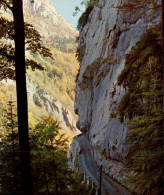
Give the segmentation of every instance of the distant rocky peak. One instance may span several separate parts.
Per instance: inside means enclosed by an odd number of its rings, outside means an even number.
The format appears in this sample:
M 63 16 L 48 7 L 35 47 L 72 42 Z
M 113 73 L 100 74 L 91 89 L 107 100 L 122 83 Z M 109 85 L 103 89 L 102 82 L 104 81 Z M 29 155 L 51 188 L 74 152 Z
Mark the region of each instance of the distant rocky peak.
M 24 5 L 24 9 L 25 21 L 26 19 L 29 23 L 30 22 L 35 26 L 41 26 L 45 27 L 47 24 L 47 22 L 45 20 L 49 21 L 50 24 L 57 27 L 60 32 L 61 36 L 68 37 L 66 38 L 71 38 L 76 37 L 74 36 L 78 34 L 77 33 L 73 26 L 64 18 L 60 15 L 52 2 L 52 0 L 23 0 Z M 31 21 L 31 17 L 35 17 L 35 22 L 34 21 Z M 40 31 L 40 29 L 36 29 L 39 31 Z M 32 22 L 36 23 L 36 24 L 33 24 L 34 23 Z M 40 24 L 37 25 L 37 24 L 38 23 Z M 52 33 L 51 31 L 50 34 Z M 42 21 L 42 25 L 41 23 Z M 39 20 L 41 21 L 38 21 Z M 55 35 L 55 32 L 54 33 Z
M 25 5 L 29 6 L 35 10 L 37 10 L 41 5 L 52 6 L 53 8 L 53 4 L 51 0 L 23 0 L 24 5 Z
M 54 24 L 57 24 L 58 22 L 58 18 L 59 20 L 60 16 L 57 11 L 53 4 L 52 4 L 51 0 L 24 0 L 25 14 L 30 14 L 26 11 L 27 5 L 29 9 L 30 8 L 32 12 L 31 13 L 31 14 L 35 14 L 40 16 L 49 18 Z

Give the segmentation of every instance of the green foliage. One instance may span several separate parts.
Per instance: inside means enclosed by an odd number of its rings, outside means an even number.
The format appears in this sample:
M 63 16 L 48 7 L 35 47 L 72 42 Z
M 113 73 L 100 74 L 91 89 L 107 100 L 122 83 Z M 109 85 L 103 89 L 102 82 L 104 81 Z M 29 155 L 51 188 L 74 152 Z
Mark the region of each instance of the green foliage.
M 78 21 L 77 27 L 77 30 L 80 30 L 82 26 L 83 27 L 88 21 L 88 19 L 89 15 L 93 9 L 93 7 L 94 5 L 99 6 L 98 1 L 99 0 L 83 0 L 81 3 L 81 5 L 84 5 L 86 9 L 84 13 L 83 12 Z M 73 14 L 74 16 L 77 15 L 78 11 L 79 13 L 80 11 L 79 7 L 76 6 L 75 8 L 75 12 Z
M 59 133 L 60 128 L 59 123 L 56 119 L 55 121 L 50 118 L 44 118 L 31 132 L 32 160 L 32 167 L 34 179 L 34 185 L 36 193 L 51 193 L 64 195 L 75 194 L 89 194 L 90 190 L 89 187 L 84 184 L 81 184 L 82 180 L 82 175 L 80 172 L 76 172 L 69 169 L 68 164 L 67 151 L 68 143 L 68 138 L 63 134 Z
M 141 38 L 139 42 L 133 47 L 129 54 L 126 55 L 125 63 L 125 67 L 118 78 L 117 85 L 123 85 L 126 89 L 126 93 L 118 104 L 118 111 L 121 121 L 123 121 L 130 126 L 129 131 L 129 136 L 126 143 L 131 146 L 128 148 L 127 163 L 126 170 L 134 172 L 126 181 L 127 182 L 131 183 L 137 193 L 150 194 L 162 194 L 163 176 L 164 167 L 163 158 L 163 120 L 162 107 L 163 103 L 161 69 L 161 31 L 159 26 L 155 26 L 147 31 Z
M 6 119 L 7 119 L 3 124 L 3 130 L 4 134 L 2 136 L 1 134 L 0 147 L 0 191 L 6 194 L 7 193 L 18 193 L 18 192 L 20 188 L 20 176 L 20 171 L 19 167 L 20 163 L 19 154 L 18 138 L 17 125 L 15 110 L 15 106 L 13 101 L 9 101 L 7 105 L 6 114 Z
M 81 5 L 85 5 L 83 6 L 88 7 L 94 5 L 98 5 L 98 0 L 83 0 L 81 3 Z
M 143 101 L 146 101 L 145 98 L 147 99 L 145 94 L 150 86 L 151 82 L 154 85 L 151 85 L 152 93 L 156 93 L 159 88 L 159 83 L 157 83 L 157 79 L 159 80 L 161 76 L 160 70 L 161 66 L 161 43 L 160 39 L 161 37 L 159 33 L 160 31 L 159 26 L 152 29 L 149 29 L 146 34 L 142 36 L 140 41 L 132 48 L 130 53 L 126 55 L 125 63 L 125 67 L 121 73 L 118 77 L 117 82 L 118 85 L 123 85 L 124 88 L 127 89 L 126 93 L 119 104 L 118 110 L 121 120 L 123 120 L 123 115 L 124 117 L 126 112 L 127 117 L 131 118 L 136 115 L 144 113 L 143 108 Z M 147 92 L 150 93 L 150 91 Z
M 54 122 L 51 118 L 45 118 L 40 121 L 40 123 L 31 131 L 30 136 L 31 144 L 32 162 L 32 166 L 34 181 L 34 187 L 36 192 L 39 193 L 48 193 L 53 192 L 58 190 L 59 186 L 59 179 L 60 179 L 59 175 L 60 171 L 65 171 L 67 159 L 66 160 L 67 141 L 69 140 L 62 135 L 58 136 L 60 128 L 59 123 L 56 119 Z M 57 186 L 55 185 L 56 183 L 57 181 Z
M 0 32 L 0 39 L 1 37 L 0 44 L 0 80 L 7 79 L 7 78 L 15 80 L 15 56 L 14 58 L 15 52 L 15 48 L 13 47 L 14 43 L 13 41 L 14 39 L 14 34 L 15 34 L 13 21 L 11 21 L 3 17 L 0 17 L 0 28 L 4 29 Z M 43 46 L 41 39 L 41 37 L 38 32 L 34 29 L 32 25 L 25 23 L 25 37 L 26 51 L 30 51 L 34 53 L 38 53 L 44 56 L 44 57 L 48 57 L 52 58 L 52 53 L 51 55 L 50 50 Z M 26 59 L 26 68 L 31 67 L 32 70 L 38 69 L 40 70 L 44 70 L 44 68 L 38 63 L 33 59 Z M 10 40 L 10 42 L 4 41 L 4 39 Z
M 87 23 L 89 15 L 93 9 L 93 6 L 89 6 L 89 8 L 88 6 L 83 14 L 82 12 L 82 14 L 78 20 L 77 30 L 80 30 L 81 28 L 81 27 L 85 26 L 86 22 Z
M 60 134 L 59 132 L 61 128 L 60 125 L 60 123 L 56 120 L 52 120 L 49 116 L 48 118 L 44 118 L 35 126 L 34 130 L 31 131 L 31 142 L 32 148 L 38 147 L 36 148 L 40 149 L 38 148 L 41 147 L 40 150 L 43 147 L 48 146 L 48 145 L 52 147 L 53 150 L 55 150 L 59 149 L 63 151 L 67 152 L 68 148 L 68 138 L 66 138 L 64 134 Z
M 68 168 L 68 159 L 67 155 L 68 149 L 68 139 L 65 135 L 60 133 L 60 126 L 59 122 L 48 117 L 49 118 L 44 118 L 30 131 L 31 153 L 31 159 L 32 173 L 34 188 L 34 193 L 54 194 L 67 195 L 75 194 L 78 195 L 94 194 L 94 190 L 91 189 L 91 186 L 82 183 L 83 177 L 82 173 L 78 171 L 74 171 Z M 5 125 L 7 133 L 3 137 L 0 143 L 0 189 L 1 193 L 6 194 L 6 193 L 13 194 L 19 194 L 20 190 L 20 159 L 17 132 L 17 127 L 14 112 L 10 110 L 13 109 L 12 103 L 10 101 L 9 104 L 8 121 Z

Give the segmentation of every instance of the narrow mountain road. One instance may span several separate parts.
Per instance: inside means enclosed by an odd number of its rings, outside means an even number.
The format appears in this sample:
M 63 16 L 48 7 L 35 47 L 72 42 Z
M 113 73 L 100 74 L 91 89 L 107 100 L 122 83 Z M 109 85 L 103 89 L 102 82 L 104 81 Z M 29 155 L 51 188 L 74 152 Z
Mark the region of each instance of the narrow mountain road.
M 80 164 L 82 168 L 86 173 L 87 175 L 91 177 L 91 180 L 97 185 L 95 186 L 99 186 L 100 171 L 95 162 L 93 158 L 93 150 L 90 144 L 83 134 L 79 136 L 74 139 L 80 144 L 81 150 L 79 157 Z M 129 191 L 125 188 L 119 184 L 103 173 L 102 176 L 102 190 L 104 195 L 130 195 Z

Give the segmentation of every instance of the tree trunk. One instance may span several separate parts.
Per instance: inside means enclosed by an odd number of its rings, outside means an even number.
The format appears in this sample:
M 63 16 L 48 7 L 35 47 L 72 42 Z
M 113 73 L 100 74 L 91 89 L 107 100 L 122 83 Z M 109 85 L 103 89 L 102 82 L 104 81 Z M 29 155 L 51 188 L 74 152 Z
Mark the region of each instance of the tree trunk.
M 162 77 L 163 91 L 163 115 L 164 113 L 164 0 L 162 0 Z M 164 127 L 164 119 L 163 121 L 163 129 Z
M 19 144 L 20 148 L 21 168 L 21 176 L 22 192 L 26 193 L 28 192 L 32 192 L 31 170 L 30 165 L 30 148 L 29 144 L 28 125 L 28 113 L 27 98 L 26 79 L 25 58 L 25 40 L 24 25 L 23 8 L 23 4 L 22 0 L 13 0 L 13 7 L 12 9 L 14 21 L 15 34 L 14 38 L 15 44 L 15 62 L 16 80 L 17 100 L 18 122 Z

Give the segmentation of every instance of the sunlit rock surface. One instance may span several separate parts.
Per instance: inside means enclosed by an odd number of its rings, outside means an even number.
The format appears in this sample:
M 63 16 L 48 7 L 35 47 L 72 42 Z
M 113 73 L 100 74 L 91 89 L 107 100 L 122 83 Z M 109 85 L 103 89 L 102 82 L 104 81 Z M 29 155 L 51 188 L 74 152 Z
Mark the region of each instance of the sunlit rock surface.
M 68 132 L 73 136 L 78 134 L 79 132 L 79 131 L 76 127 L 76 121 L 74 117 L 71 112 L 67 109 L 58 101 L 54 99 L 44 90 L 42 89 L 33 82 L 31 80 L 27 83 L 28 91 L 28 99 L 29 105 L 30 107 L 34 107 L 37 113 L 37 114 L 38 120 L 43 116 L 52 116 L 53 118 L 55 117 L 58 119 L 63 130 Z
M 77 34 L 77 33 L 74 28 L 70 23 L 66 21 L 66 19 L 61 16 L 53 5 L 52 0 L 35 0 L 33 1 L 29 0 L 25 0 L 23 1 L 24 5 L 24 8 L 25 20 L 28 22 L 29 19 L 33 18 L 33 24 L 35 28 L 39 31 L 39 29 L 42 29 L 42 31 L 40 32 L 42 36 L 59 36 L 59 35 L 66 38 L 74 38 Z M 51 26 L 54 28 L 55 26 L 56 28 L 56 30 L 55 31 L 51 31 Z M 39 21 L 38 19 L 39 16 Z
M 121 124 L 117 116 L 113 118 L 111 115 L 116 112 L 116 106 L 125 92 L 123 88 L 116 86 L 117 78 L 124 67 L 125 56 L 140 38 L 141 35 L 154 23 L 160 19 L 156 15 L 149 17 L 149 20 L 145 18 L 140 18 L 138 13 L 134 14 L 122 12 L 116 8 L 111 8 L 117 6 L 126 1 L 118 0 L 100 0 L 99 7 L 94 6 L 94 7 L 89 16 L 88 23 L 81 29 L 80 36 L 78 43 L 79 44 L 78 49 L 81 58 L 80 71 L 77 81 L 75 104 L 75 112 L 80 116 L 76 126 L 87 136 L 94 149 L 94 157 L 98 165 L 103 164 L 105 172 L 114 178 L 118 181 L 121 181 L 125 174 L 120 170 L 124 166 L 124 162 L 126 154 L 126 147 L 123 143 L 126 141 L 127 135 L 127 128 L 125 125 Z

